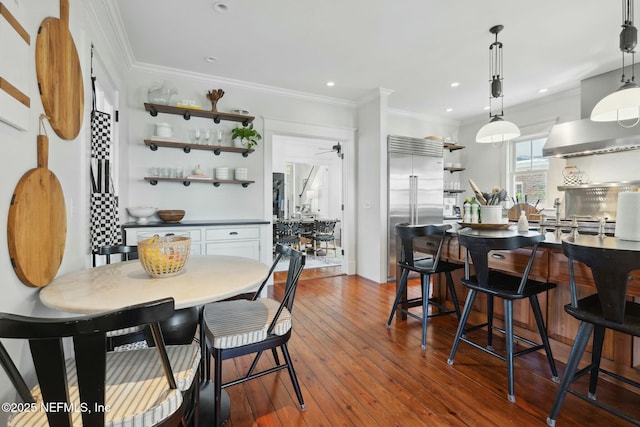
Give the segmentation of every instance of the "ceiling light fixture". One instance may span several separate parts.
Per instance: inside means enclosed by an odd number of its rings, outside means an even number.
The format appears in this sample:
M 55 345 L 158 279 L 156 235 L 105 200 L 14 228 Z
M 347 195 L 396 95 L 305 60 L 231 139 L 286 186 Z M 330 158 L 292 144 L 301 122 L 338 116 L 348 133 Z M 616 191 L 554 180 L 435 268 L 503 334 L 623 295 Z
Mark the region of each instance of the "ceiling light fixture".
M 446 110 L 444 111 L 448 112 L 452 112 L 453 110 L 453 108 L 446 108 Z
M 205 57 L 205 61 L 209 63 L 215 63 L 217 60 L 217 58 L 213 56 L 207 56 L 209 57 Z
M 214 10 L 220 13 L 225 13 L 228 11 L 229 7 L 226 3 L 222 2 L 218 2 L 213 5 Z
M 458 82 L 452 82 L 450 85 L 450 87 L 454 88 L 460 86 L 460 83 Z
M 622 75 L 621 79 L 622 85 L 618 90 L 608 95 L 599 101 L 593 109 L 590 116 L 591 120 L 599 122 L 610 122 L 617 121 L 620 126 L 627 127 L 632 127 L 636 125 L 640 122 L 640 88 L 635 82 L 634 62 L 635 50 L 637 42 L 637 28 L 633 25 L 634 7 L 633 0 L 622 0 L 622 12 L 623 18 L 622 29 L 619 36 L 619 46 L 622 53 Z M 625 80 L 625 54 L 631 54 L 631 78 Z M 636 119 L 631 125 L 625 125 L 620 122 L 623 120 L 631 120 Z
M 490 101 L 489 116 L 491 120 L 479 130 L 476 136 L 476 142 L 481 143 L 498 143 L 510 140 L 520 136 L 520 130 L 514 123 L 504 120 L 502 86 L 503 76 L 502 43 L 497 41 L 498 33 L 503 29 L 503 25 L 497 25 L 490 28 L 490 32 L 495 35 L 495 41 L 489 46 L 490 78 Z M 500 99 L 500 113 L 492 114 L 491 101 Z
M 543 89 L 539 89 L 538 92 L 539 93 L 544 93 L 548 92 L 548 88 L 541 88 Z
M 331 81 L 327 81 L 329 82 L 326 82 L 326 86 L 330 87 L 334 87 L 335 86 L 335 82 Z

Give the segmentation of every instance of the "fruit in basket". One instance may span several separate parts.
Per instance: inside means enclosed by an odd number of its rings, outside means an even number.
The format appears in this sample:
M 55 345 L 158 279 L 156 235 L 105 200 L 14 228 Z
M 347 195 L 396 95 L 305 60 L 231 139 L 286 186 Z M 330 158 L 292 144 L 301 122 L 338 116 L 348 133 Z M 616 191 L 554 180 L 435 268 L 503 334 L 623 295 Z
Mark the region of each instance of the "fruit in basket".
M 168 277 L 180 272 L 189 258 L 190 242 L 190 238 L 180 237 L 171 235 L 162 237 L 156 234 L 153 237 L 139 241 L 138 246 L 141 262 L 146 271 L 153 277 Z

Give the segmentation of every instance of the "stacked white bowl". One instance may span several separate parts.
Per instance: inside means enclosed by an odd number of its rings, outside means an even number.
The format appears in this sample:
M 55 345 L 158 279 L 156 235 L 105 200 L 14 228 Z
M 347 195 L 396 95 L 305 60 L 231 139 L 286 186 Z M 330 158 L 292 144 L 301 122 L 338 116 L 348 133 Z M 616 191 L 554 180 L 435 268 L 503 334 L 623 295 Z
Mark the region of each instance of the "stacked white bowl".
M 238 180 L 244 181 L 248 180 L 248 169 L 246 168 L 236 168 L 235 171 L 235 179 Z
M 215 168 L 215 178 L 219 180 L 229 180 L 229 169 L 226 167 L 218 167 L 220 168 Z

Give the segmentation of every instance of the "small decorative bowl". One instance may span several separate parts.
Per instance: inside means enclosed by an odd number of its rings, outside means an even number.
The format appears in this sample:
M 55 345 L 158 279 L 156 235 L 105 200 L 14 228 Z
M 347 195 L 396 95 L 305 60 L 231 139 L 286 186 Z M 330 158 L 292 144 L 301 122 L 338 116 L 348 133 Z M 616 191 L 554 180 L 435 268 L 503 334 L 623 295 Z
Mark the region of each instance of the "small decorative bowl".
M 176 223 L 182 220 L 185 214 L 185 210 L 158 210 L 157 212 L 158 216 L 162 221 L 170 223 Z
M 170 277 L 178 274 L 184 267 L 189 258 L 191 245 L 191 238 L 177 235 L 162 236 L 154 235 L 151 237 L 138 241 L 138 247 L 139 259 L 144 269 L 150 276 L 158 278 L 166 277 Z
M 143 224 L 146 223 L 149 217 L 156 213 L 156 207 L 146 207 L 138 206 L 136 207 L 128 207 L 127 210 L 129 214 L 137 219 L 137 223 Z

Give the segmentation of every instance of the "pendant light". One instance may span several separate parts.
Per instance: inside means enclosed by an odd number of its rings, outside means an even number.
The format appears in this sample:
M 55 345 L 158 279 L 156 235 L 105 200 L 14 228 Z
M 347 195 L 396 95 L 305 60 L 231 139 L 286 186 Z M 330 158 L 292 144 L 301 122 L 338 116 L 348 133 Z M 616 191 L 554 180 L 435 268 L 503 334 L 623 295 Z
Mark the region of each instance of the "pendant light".
M 476 137 L 476 142 L 481 143 L 499 143 L 516 138 L 520 135 L 520 130 L 514 123 L 504 120 L 503 103 L 502 84 L 503 78 L 502 43 L 498 41 L 498 34 L 503 29 L 503 25 L 497 25 L 490 28 L 489 32 L 495 35 L 495 41 L 489 46 L 490 78 L 490 111 L 489 116 L 491 120 L 478 131 Z M 492 113 L 492 101 L 500 99 L 500 113 Z
M 637 28 L 633 25 L 634 9 L 634 5 L 633 0 L 622 0 L 622 12 L 623 18 L 622 29 L 619 36 L 619 46 L 622 53 L 622 75 L 621 79 L 622 85 L 618 90 L 608 95 L 599 101 L 593 109 L 590 116 L 591 120 L 599 122 L 610 122 L 617 121 L 622 127 L 634 127 L 640 120 L 640 88 L 635 82 L 634 62 L 635 50 L 637 42 Z M 631 54 L 631 79 L 625 79 L 625 54 Z M 634 120 L 630 125 L 626 125 L 620 122 L 623 120 Z

